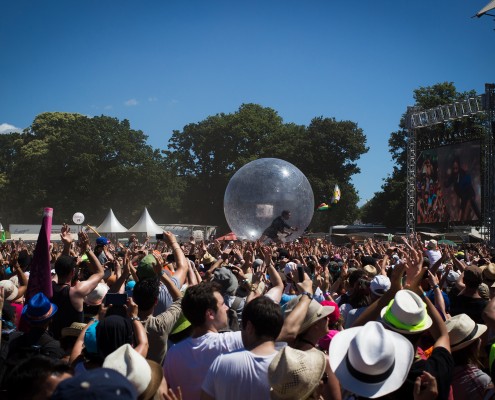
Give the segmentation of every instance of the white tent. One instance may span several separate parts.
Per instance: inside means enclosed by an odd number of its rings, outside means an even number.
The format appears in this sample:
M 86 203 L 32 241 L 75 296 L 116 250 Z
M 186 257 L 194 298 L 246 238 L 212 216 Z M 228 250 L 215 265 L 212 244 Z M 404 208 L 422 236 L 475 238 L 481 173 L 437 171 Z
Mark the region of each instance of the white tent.
M 158 226 L 153 220 L 149 214 L 147 208 L 145 208 L 140 218 L 135 225 L 129 228 L 127 232 L 132 233 L 139 233 L 146 232 L 148 236 L 152 236 L 158 233 L 162 233 L 163 229 Z
M 127 228 L 124 227 L 118 220 L 115 216 L 112 210 L 110 208 L 109 212 L 104 220 L 96 229 L 98 232 L 103 233 L 120 233 L 127 232 Z

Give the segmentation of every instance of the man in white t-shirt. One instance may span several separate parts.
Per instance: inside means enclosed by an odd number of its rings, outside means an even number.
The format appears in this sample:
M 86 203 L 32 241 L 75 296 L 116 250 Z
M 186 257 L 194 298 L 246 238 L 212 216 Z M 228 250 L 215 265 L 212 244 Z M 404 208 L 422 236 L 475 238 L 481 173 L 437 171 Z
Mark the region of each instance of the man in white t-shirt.
M 188 319 L 192 327 L 192 336 L 171 347 L 166 355 L 163 368 L 165 377 L 169 387 L 176 392 L 178 387 L 182 388 L 182 400 L 196 400 L 200 398 L 202 383 L 217 356 L 244 349 L 241 331 L 218 333 L 228 326 L 227 307 L 216 283 L 212 282 L 203 282 L 187 289 L 182 300 L 182 308 L 184 316 Z M 295 310 L 284 321 L 278 341 L 289 341 L 295 338 L 302 324 L 313 295 L 312 280 L 306 275 L 304 281 L 297 284 L 303 294 Z
M 270 400 L 270 386 L 268 380 L 268 367 L 278 351 L 275 346 L 275 342 L 281 331 L 284 322 L 280 307 L 267 297 L 259 297 L 247 304 L 244 310 L 242 322 L 242 337 L 245 349 L 228 354 L 219 355 L 209 369 L 202 386 L 201 400 L 222 400 L 239 399 Z
M 189 321 L 193 328 L 192 336 L 171 347 L 166 355 L 163 368 L 165 377 L 169 387 L 176 391 L 177 387 L 181 388 L 183 400 L 197 400 L 200 396 L 201 386 L 209 368 L 218 355 L 235 351 L 244 348 L 240 331 L 219 333 L 219 331 L 228 328 L 227 307 L 217 285 L 212 282 L 205 282 L 198 285 L 189 287 L 182 300 L 182 308 L 184 315 Z
M 438 248 L 438 244 L 437 241 L 432 239 L 432 240 L 428 241 L 427 246 L 426 254 L 429 260 L 430 266 L 433 266 L 441 257 L 442 259 L 442 254 Z

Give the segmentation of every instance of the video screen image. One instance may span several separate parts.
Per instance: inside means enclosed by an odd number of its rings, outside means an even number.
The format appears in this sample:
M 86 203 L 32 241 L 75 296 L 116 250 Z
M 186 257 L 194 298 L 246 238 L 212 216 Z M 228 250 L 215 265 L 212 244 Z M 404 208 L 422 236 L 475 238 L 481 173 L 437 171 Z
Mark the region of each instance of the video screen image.
M 468 223 L 482 220 L 481 211 L 480 140 L 439 147 L 423 151 L 418 158 L 416 164 L 416 174 L 417 224 L 429 224 L 453 222 L 458 223 Z

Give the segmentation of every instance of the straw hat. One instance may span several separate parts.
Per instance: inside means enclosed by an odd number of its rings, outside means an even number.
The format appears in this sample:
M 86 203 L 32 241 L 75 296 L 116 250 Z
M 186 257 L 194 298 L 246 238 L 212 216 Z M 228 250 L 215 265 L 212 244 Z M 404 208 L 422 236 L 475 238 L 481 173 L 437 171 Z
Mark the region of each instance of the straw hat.
M 163 372 L 161 366 L 157 363 L 146 359 L 142 356 L 129 344 L 125 344 L 107 356 L 104 361 L 102 367 L 112 369 L 120 373 L 128 379 L 134 386 L 138 393 L 138 399 L 145 400 L 153 398 L 161 384 L 163 376 Z
M 314 349 L 307 351 L 302 351 L 286 346 L 275 356 L 270 365 L 268 371 L 268 379 L 271 387 L 270 396 L 272 400 L 302 400 L 307 398 L 315 389 L 319 384 L 325 370 L 327 361 L 323 352 Z
M 393 330 L 405 334 L 413 334 L 425 331 L 430 328 L 432 324 L 432 320 L 426 311 L 426 305 L 417 294 L 409 290 L 399 290 L 392 301 L 385 307 L 381 311 L 381 318 L 383 323 Z
M 18 289 L 14 283 L 10 280 L 3 280 L 1 281 L 0 282 L 0 287 L 4 287 L 4 296 L 5 300 L 11 301 L 15 299 L 17 297 L 18 293 Z
M 491 263 L 491 262 L 487 264 L 480 267 L 480 268 L 482 271 L 483 278 L 490 281 L 495 281 L 495 263 Z
M 357 395 L 369 398 L 381 397 L 400 388 L 406 379 L 414 358 L 414 348 L 407 338 L 398 333 L 387 330 L 378 322 L 372 321 L 363 326 L 344 330 L 335 335 L 330 344 L 330 366 L 344 388 Z
M 74 322 L 68 327 L 64 327 L 61 331 L 61 336 L 64 337 L 69 337 L 67 336 L 74 337 L 79 337 L 80 334 L 87 324 L 78 322 Z
M 374 276 L 377 274 L 377 271 L 376 267 L 370 264 L 363 266 L 363 270 L 365 270 L 369 275 Z
M 428 241 L 427 246 L 428 249 L 433 250 L 437 249 L 438 245 L 438 242 L 436 240 L 432 239 Z
M 452 351 L 456 351 L 466 347 L 483 335 L 487 330 L 487 326 L 482 324 L 476 324 L 467 314 L 459 314 L 446 321 L 446 324 L 449 335 Z
M 336 306 L 323 306 L 315 300 L 311 300 L 310 304 L 307 311 L 306 315 L 302 323 L 298 333 L 299 334 L 307 330 L 308 328 L 321 319 L 326 317 L 334 312 Z M 288 302 L 285 311 L 284 318 L 286 318 L 288 314 L 290 314 L 299 302 L 300 296 Z
M 91 293 L 84 297 L 84 302 L 89 305 L 93 306 L 98 305 L 100 305 L 105 297 L 109 289 L 108 285 L 100 282 Z

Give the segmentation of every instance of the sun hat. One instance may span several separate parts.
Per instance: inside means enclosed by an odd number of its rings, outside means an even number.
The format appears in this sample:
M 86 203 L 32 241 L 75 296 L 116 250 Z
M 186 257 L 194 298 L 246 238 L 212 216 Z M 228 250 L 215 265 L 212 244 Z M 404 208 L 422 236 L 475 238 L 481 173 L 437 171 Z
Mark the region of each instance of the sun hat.
M 52 318 L 58 309 L 57 305 L 51 303 L 49 299 L 41 292 L 33 296 L 29 301 L 27 305 L 25 305 L 22 311 L 22 317 L 26 319 L 30 324 L 34 325 L 41 324 Z
M 432 320 L 426 311 L 426 305 L 417 294 L 409 290 L 404 289 L 397 292 L 393 300 L 385 307 L 381 311 L 381 322 L 393 330 L 405 334 L 413 334 L 422 332 L 430 328 L 432 324 Z
M 11 301 L 15 299 L 17 297 L 18 293 L 18 289 L 14 283 L 10 280 L 3 280 L 1 281 L 0 282 L 0 287 L 4 287 L 4 296 L 5 300 Z
M 389 290 L 391 286 L 391 282 L 389 278 L 386 276 L 381 274 L 379 275 L 374 276 L 370 283 L 370 288 L 371 292 L 378 296 L 382 296 L 385 292 Z
M 368 264 L 363 267 L 364 271 L 366 271 L 369 275 L 374 276 L 377 274 L 377 270 L 375 266 Z
M 483 278 L 484 279 L 491 281 L 495 281 L 495 263 L 491 263 L 491 262 L 481 267 L 480 268 L 482 272 Z
M 332 312 L 328 315 L 328 319 L 329 323 L 334 323 L 338 321 L 340 317 L 340 311 L 337 303 L 327 300 L 325 300 L 320 303 L 323 306 L 327 306 L 334 307 L 334 311 Z
M 427 248 L 430 250 L 433 250 L 437 248 L 438 242 L 436 240 L 432 239 L 430 240 L 429 240 L 427 244 Z
M 270 398 L 274 400 L 302 400 L 307 398 L 317 388 L 324 373 L 327 361 L 324 353 L 318 350 L 314 349 L 307 351 L 302 351 L 286 346 L 279 352 L 272 361 L 268 369 L 268 379 L 271 387 L 270 394 Z
M 150 279 L 153 278 L 157 278 L 157 275 L 155 271 L 154 267 L 157 263 L 156 259 L 151 253 L 141 259 L 136 270 L 136 274 L 140 280 Z
M 231 270 L 225 267 L 220 267 L 215 270 L 213 276 L 213 281 L 218 283 L 221 285 L 223 294 L 233 294 L 237 290 L 238 286 L 238 281 L 236 277 Z
M 460 275 L 459 273 L 453 270 L 450 270 L 448 274 L 446 279 L 449 284 L 453 284 L 454 283 L 459 279 Z
M 336 334 L 340 332 L 341 331 L 335 330 L 329 330 L 329 332 L 328 333 L 318 340 L 317 344 L 319 349 L 323 351 L 328 352 L 329 346 L 331 341 Z
M 153 398 L 161 384 L 163 376 L 163 370 L 159 364 L 151 360 L 147 360 L 140 354 L 129 344 L 125 344 L 117 349 L 106 357 L 103 363 L 102 367 L 112 369 L 120 373 L 130 381 L 136 389 L 138 394 L 138 399 L 145 400 Z
M 486 300 L 490 300 L 489 292 L 490 290 L 486 283 L 481 283 L 478 287 L 477 291 L 478 293 L 481 298 Z
M 323 306 L 315 300 L 311 300 L 310 304 L 307 311 L 298 333 L 299 334 L 307 330 L 311 326 L 318 321 L 323 318 L 325 318 L 329 315 L 334 312 L 336 306 Z M 299 302 L 301 296 L 298 296 L 287 303 L 284 314 L 285 319 L 294 309 Z
M 113 369 L 101 368 L 87 370 L 61 382 L 57 386 L 51 398 L 53 400 L 71 400 L 79 398 L 87 400 L 112 400 L 116 399 L 123 400 L 135 400 L 137 397 L 136 390 L 129 380 L 121 374 Z
M 297 264 L 293 262 L 287 262 L 284 267 L 284 272 L 286 276 L 291 273 L 292 273 L 296 272 L 297 268 Z
M 180 317 L 179 318 L 172 329 L 172 331 L 170 333 L 171 335 L 179 333 L 191 326 L 191 324 L 187 318 L 181 313 Z
M 87 324 L 78 322 L 74 322 L 68 327 L 64 327 L 61 331 L 61 337 L 78 337 Z
M 465 313 L 453 316 L 452 318 L 445 321 L 449 336 L 451 347 L 451 351 L 456 351 L 466 347 L 481 336 L 487 331 L 487 326 L 482 324 L 477 324 Z
M 105 297 L 109 289 L 108 285 L 107 284 L 100 282 L 91 293 L 84 297 L 84 302 L 89 305 L 92 306 L 100 305 Z
M 398 333 L 385 329 L 383 325 L 376 321 L 370 321 L 366 325 L 347 329 L 334 336 L 330 344 L 330 365 L 335 374 L 343 387 L 357 395 L 369 398 L 381 397 L 398 389 L 406 379 L 414 358 L 414 348 L 408 339 Z
M 210 254 L 207 252 L 206 252 L 201 261 L 204 264 L 211 264 L 217 261 L 215 257 L 214 257 Z

